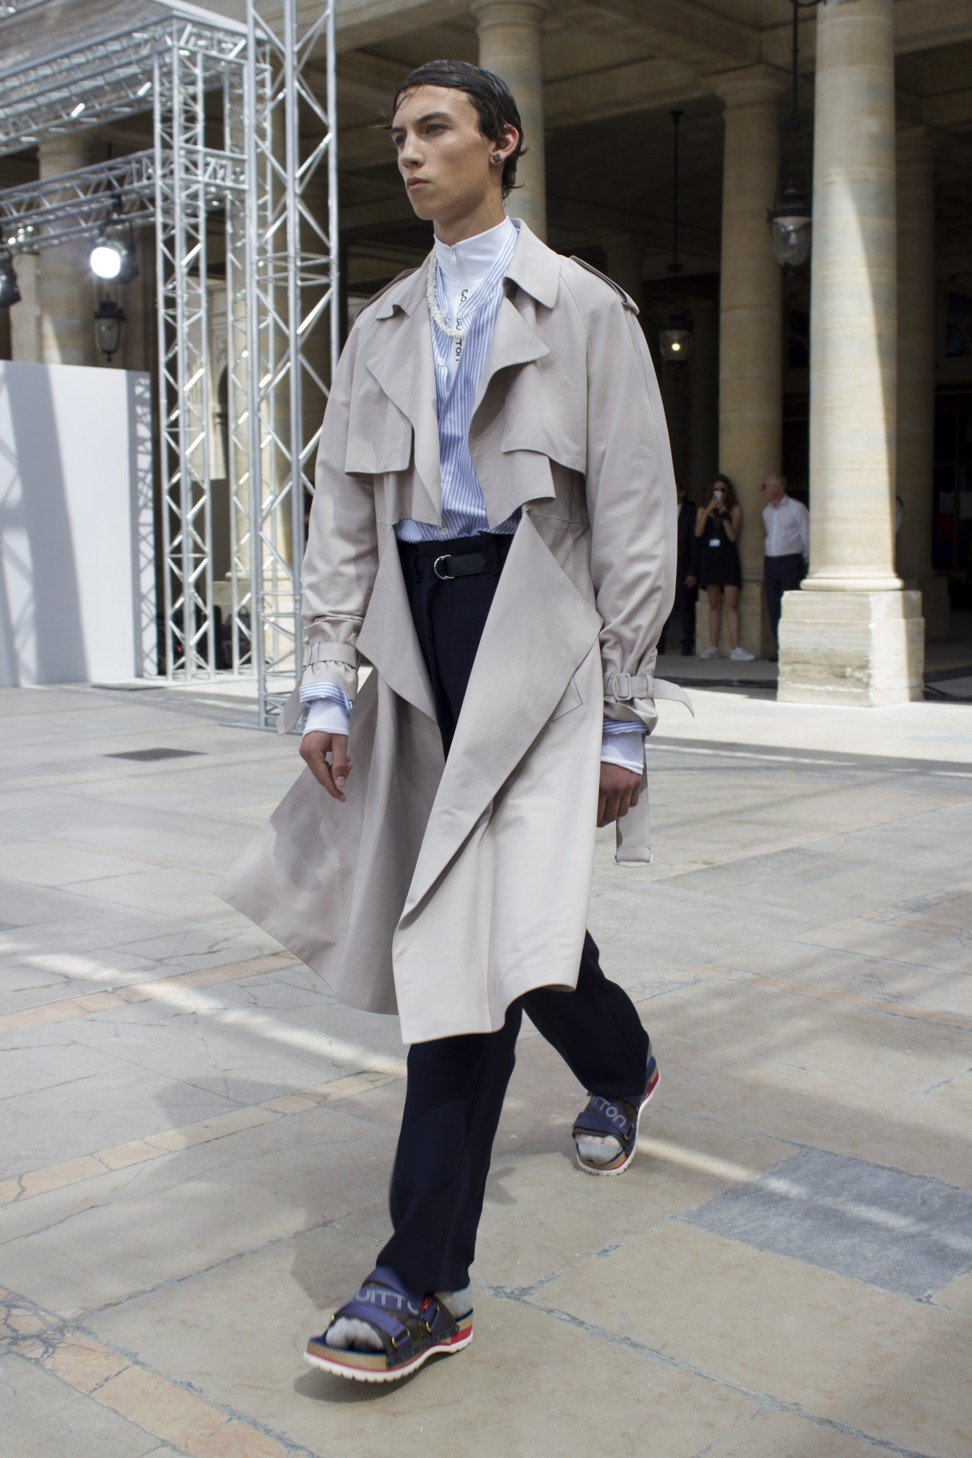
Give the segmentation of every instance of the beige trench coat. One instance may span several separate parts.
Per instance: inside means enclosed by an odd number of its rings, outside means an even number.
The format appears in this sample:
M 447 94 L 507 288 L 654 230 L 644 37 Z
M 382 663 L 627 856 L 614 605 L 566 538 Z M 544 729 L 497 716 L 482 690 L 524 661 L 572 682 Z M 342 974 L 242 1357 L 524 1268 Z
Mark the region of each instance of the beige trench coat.
M 354 766 L 344 805 L 330 798 L 306 768 L 221 885 L 219 893 L 319 972 L 340 998 L 363 1009 L 399 1013 L 404 1042 L 498 1029 L 511 1001 L 537 985 L 576 986 L 593 866 L 602 713 L 655 726 L 654 696 L 685 697 L 653 679 L 657 639 L 671 607 L 674 588 L 676 491 L 659 392 L 635 307 L 619 288 L 545 246 L 523 225 L 471 420 L 470 449 L 492 526 L 523 509 L 477 655 L 448 762 L 445 766 L 430 686 L 410 615 L 393 527 L 401 517 L 440 523 L 439 447 L 425 268 L 397 281 L 359 314 L 336 372 L 322 433 L 302 585 L 307 644 L 302 680 L 336 681 L 355 699 L 348 742 Z M 647 800 L 623 822 L 619 860 L 647 861 Z M 277 727 L 288 732 L 299 716 L 299 684 Z M 375 668 L 358 693 L 360 663 Z

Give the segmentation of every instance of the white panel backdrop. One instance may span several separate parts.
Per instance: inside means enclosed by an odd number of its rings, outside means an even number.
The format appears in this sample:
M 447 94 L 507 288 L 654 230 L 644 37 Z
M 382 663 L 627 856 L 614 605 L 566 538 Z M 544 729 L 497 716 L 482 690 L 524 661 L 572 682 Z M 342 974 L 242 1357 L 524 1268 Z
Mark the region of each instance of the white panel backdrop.
M 0 362 L 0 686 L 121 679 L 156 674 L 150 376 L 104 368 Z

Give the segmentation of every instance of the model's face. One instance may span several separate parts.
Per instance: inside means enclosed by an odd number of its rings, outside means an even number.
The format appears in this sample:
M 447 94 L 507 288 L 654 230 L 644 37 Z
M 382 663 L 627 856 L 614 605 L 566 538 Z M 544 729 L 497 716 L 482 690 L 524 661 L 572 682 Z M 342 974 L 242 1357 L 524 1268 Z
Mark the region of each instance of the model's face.
M 502 164 L 490 161 L 494 153 L 505 156 L 516 144 L 516 132 L 512 130 L 500 145 L 486 137 L 478 130 L 478 115 L 468 95 L 453 88 L 423 86 L 405 94 L 395 113 L 390 130 L 399 166 L 416 216 L 443 226 L 474 214 L 501 189 Z

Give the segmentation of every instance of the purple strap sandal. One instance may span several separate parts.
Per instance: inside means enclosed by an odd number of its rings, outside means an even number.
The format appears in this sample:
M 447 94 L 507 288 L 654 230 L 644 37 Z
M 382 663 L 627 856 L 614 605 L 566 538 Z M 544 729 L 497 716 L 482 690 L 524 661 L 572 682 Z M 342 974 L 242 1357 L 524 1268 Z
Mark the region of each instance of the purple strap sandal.
M 457 1319 L 433 1293 L 420 1298 L 407 1291 L 390 1268 L 379 1265 L 366 1280 L 356 1296 L 337 1311 L 323 1335 L 309 1339 L 304 1356 L 309 1364 L 347 1379 L 375 1383 L 386 1383 L 399 1380 L 415 1372 L 436 1353 L 452 1354 L 465 1348 L 472 1340 L 472 1310 Z M 385 1348 L 382 1352 L 329 1347 L 326 1342 L 327 1332 L 341 1317 L 365 1321 L 376 1333 Z
M 572 1136 L 575 1140 L 580 1136 L 610 1136 L 617 1140 L 621 1147 L 617 1156 L 608 1162 L 600 1164 L 581 1156 L 579 1148 L 576 1152 L 578 1166 L 588 1174 L 608 1176 L 620 1175 L 629 1167 L 635 1155 L 641 1113 L 658 1087 L 659 1075 L 655 1057 L 649 1055 L 644 1092 L 633 1100 L 593 1095 L 573 1126 Z

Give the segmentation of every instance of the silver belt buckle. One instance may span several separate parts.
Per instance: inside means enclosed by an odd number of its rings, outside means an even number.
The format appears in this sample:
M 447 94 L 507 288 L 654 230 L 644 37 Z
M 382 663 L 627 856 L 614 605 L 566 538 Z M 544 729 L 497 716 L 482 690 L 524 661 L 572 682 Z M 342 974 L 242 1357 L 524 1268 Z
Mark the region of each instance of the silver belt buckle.
M 440 564 L 449 561 L 449 555 L 447 554 L 436 558 L 433 565 L 433 570 L 436 576 L 441 580 L 454 580 L 454 575 L 446 572 L 439 572 Z

